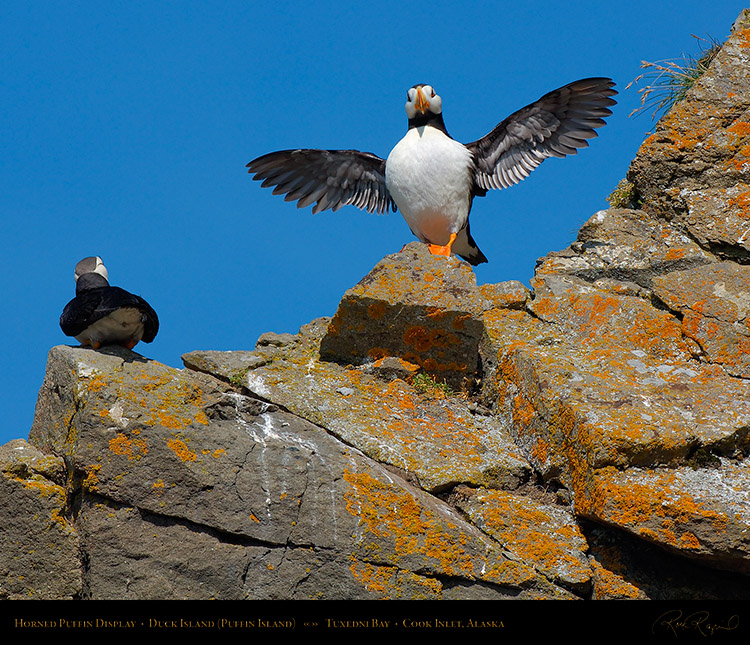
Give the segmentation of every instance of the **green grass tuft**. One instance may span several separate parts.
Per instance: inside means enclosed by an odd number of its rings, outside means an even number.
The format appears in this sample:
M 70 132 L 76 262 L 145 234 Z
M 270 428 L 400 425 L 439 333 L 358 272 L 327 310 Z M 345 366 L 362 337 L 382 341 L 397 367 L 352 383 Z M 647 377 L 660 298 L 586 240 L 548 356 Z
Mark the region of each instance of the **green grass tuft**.
M 447 383 L 438 381 L 433 377 L 426 373 L 418 373 L 412 380 L 411 384 L 420 395 L 432 398 L 446 398 L 455 394 Z
M 652 120 L 659 120 L 678 102 L 683 99 L 688 91 L 709 67 L 714 58 L 721 48 L 721 44 L 711 38 L 705 39 L 692 35 L 699 41 L 700 53 L 697 57 L 683 54 L 681 58 L 655 62 L 642 61 L 641 68 L 649 70 L 634 79 L 626 88 L 645 80 L 649 83 L 637 91 L 641 97 L 641 106 L 632 111 L 629 116 L 636 116 L 646 111 L 653 109 Z
M 250 368 L 245 368 L 239 370 L 233 374 L 229 380 L 230 384 L 231 384 L 237 387 L 246 387 L 246 379 Z
M 607 198 L 608 202 L 612 208 L 632 208 L 637 209 L 641 207 L 641 202 L 636 195 L 635 188 L 633 184 L 626 179 L 621 179 L 617 186 Z

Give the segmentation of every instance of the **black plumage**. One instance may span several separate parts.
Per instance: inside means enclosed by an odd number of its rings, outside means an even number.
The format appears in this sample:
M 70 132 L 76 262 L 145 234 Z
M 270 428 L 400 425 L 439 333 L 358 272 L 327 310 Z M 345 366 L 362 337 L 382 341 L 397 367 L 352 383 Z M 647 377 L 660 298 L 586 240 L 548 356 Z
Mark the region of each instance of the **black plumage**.
M 391 168 L 391 156 L 387 161 L 375 155 L 354 150 L 323 150 L 307 149 L 287 150 L 266 154 L 247 164 L 248 172 L 265 187 L 274 186 L 273 194 L 284 194 L 286 201 L 297 201 L 298 208 L 314 204 L 313 213 L 353 205 L 372 213 L 400 209 L 415 236 L 430 244 L 431 252 L 449 254 L 455 240 L 455 252 L 474 265 L 487 261 L 468 232 L 468 217 L 474 197 L 483 196 L 491 189 L 508 188 L 524 179 L 547 158 L 576 154 L 577 150 L 588 146 L 588 139 L 598 136 L 595 129 L 605 125 L 604 117 L 611 115 L 610 107 L 617 102 L 611 97 L 617 94 L 612 79 L 599 77 L 579 80 L 552 91 L 506 118 L 484 137 L 465 145 L 466 162 L 446 161 L 444 177 L 430 187 L 411 183 L 410 172 L 419 179 L 421 171 L 415 164 L 413 169 L 403 163 L 403 151 L 412 146 L 416 156 L 427 148 L 416 148 L 423 143 L 409 143 L 402 150 L 398 168 Z M 444 218 L 450 223 L 444 227 L 425 224 L 424 217 L 435 211 L 435 204 L 412 204 L 406 193 L 419 194 L 422 189 L 438 191 L 445 184 L 459 183 L 458 179 L 467 171 L 471 177 L 462 198 L 461 213 Z M 409 90 L 407 105 L 410 132 L 416 129 L 437 131 L 453 142 L 445 127 L 442 114 L 442 102 L 430 85 L 416 85 Z M 433 137 L 429 144 L 438 152 L 440 145 Z
M 285 194 L 285 201 L 299 200 L 296 207 L 301 208 L 316 202 L 312 212 L 316 213 L 329 209 L 336 211 L 345 205 L 353 205 L 368 212 L 381 214 L 396 208 L 385 187 L 385 160 L 373 154 L 352 150 L 333 150 L 297 149 L 274 152 L 262 156 L 247 164 L 250 173 L 255 173 L 254 180 L 263 180 L 261 187 L 274 186 L 273 194 Z
M 60 318 L 60 326 L 64 334 L 74 337 L 84 345 L 90 345 L 96 348 L 103 345 L 116 344 L 132 349 L 139 341 L 149 343 L 153 341 L 159 331 L 159 321 L 156 312 L 144 299 L 121 288 L 109 285 L 105 269 L 99 260 L 98 265 L 105 275 L 96 271 L 80 272 L 79 267 L 99 258 L 87 258 L 77 265 L 76 276 L 76 296 L 65 306 Z

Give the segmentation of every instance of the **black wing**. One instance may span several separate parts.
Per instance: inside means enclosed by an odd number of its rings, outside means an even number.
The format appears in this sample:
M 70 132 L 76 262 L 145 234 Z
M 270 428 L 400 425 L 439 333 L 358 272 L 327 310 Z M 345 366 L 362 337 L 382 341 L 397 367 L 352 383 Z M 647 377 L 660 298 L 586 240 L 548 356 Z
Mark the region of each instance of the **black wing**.
M 119 309 L 126 308 L 138 309 L 141 313 L 144 326 L 143 342 L 152 342 L 158 332 L 159 326 L 158 316 L 151 306 L 142 298 L 117 287 L 108 286 L 84 290 L 69 302 L 65 307 L 60 318 L 60 327 L 65 335 L 76 337 L 94 323 Z
M 523 180 L 548 157 L 562 157 L 577 153 L 577 149 L 587 147 L 589 139 L 597 136 L 595 129 L 605 125 L 604 118 L 612 113 L 608 108 L 617 102 L 610 97 L 618 93 L 613 89 L 614 83 L 610 78 L 588 78 L 571 83 L 549 93 L 533 103 L 519 110 L 505 119 L 484 137 L 466 146 L 473 153 L 475 161 L 475 183 L 483 192 L 489 189 L 506 188 Z
M 352 205 L 372 213 L 384 213 L 391 209 L 395 211 L 396 207 L 389 194 L 385 184 L 385 161 L 375 155 L 354 150 L 330 150 L 299 149 L 274 152 L 260 157 L 247 164 L 248 172 L 254 175 L 254 180 L 263 180 L 262 187 L 275 186 L 273 194 L 285 194 L 285 201 L 298 200 L 297 207 L 302 208 L 316 202 L 313 213 L 331 209 L 335 211 L 346 205 Z

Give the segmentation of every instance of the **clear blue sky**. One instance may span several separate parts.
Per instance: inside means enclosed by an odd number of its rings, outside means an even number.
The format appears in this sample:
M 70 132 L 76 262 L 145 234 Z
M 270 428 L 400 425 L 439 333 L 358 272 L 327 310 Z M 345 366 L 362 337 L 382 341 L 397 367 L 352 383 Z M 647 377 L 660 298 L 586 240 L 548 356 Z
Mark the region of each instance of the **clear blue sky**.
M 661 60 L 699 51 L 692 34 L 724 39 L 743 4 L 729 1 L 633 2 L 350 2 L 150 2 L 3 2 L 0 11 L 0 195 L 4 362 L 0 386 L 6 407 L 0 441 L 27 437 L 50 346 L 75 343 L 59 330 L 58 315 L 74 293 L 73 266 L 86 255 L 101 255 L 113 283 L 145 297 L 159 313 L 162 328 L 154 343 L 135 348 L 145 356 L 181 368 L 180 354 L 197 349 L 249 349 L 264 331 L 293 332 L 310 319 L 334 313 L 340 297 L 383 257 L 414 239 L 399 214 L 375 217 L 350 207 L 313 216 L 309 209 L 299 210 L 250 179 L 244 166 L 250 159 L 273 150 L 296 147 L 355 148 L 385 156 L 406 130 L 405 90 L 415 83 L 431 83 L 442 96 L 446 126 L 454 138 L 466 142 L 479 138 L 510 113 L 563 84 L 586 76 L 612 76 L 621 92 L 613 117 L 588 149 L 575 158 L 547 161 L 520 185 L 475 201 L 471 231 L 490 262 L 475 269 L 480 283 L 518 279 L 527 284 L 538 256 L 567 247 L 584 221 L 602 207 L 652 124 L 649 117 L 626 118 L 639 101 L 635 89 L 624 91 L 644 60 Z

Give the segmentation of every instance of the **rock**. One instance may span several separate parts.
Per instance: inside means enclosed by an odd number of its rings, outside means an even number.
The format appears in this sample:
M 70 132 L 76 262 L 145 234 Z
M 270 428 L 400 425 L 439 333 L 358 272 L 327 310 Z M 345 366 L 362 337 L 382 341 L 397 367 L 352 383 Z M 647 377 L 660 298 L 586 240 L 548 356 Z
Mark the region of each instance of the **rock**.
M 678 103 L 658 123 L 654 133 L 644 141 L 627 175 L 643 202 L 645 210 L 672 221 L 678 227 L 687 231 L 706 248 L 724 257 L 742 257 L 746 263 L 748 256 L 746 229 L 749 225 L 747 206 L 747 185 L 750 172 L 750 94 L 746 91 L 750 84 L 750 28 L 746 22 L 739 21 L 730 37 L 713 60 L 708 71 L 697 79 L 684 100 Z M 716 218 L 715 204 L 721 216 Z
M 733 376 L 750 378 L 750 267 L 724 262 L 688 270 L 671 272 L 654 280 L 654 293 L 671 309 L 679 313 L 682 321 L 682 331 L 685 336 L 693 340 L 701 349 L 702 356 L 707 362 L 721 365 Z
M 506 558 L 502 548 L 445 503 L 408 483 L 308 421 L 260 400 L 234 391 L 230 385 L 198 371 L 172 369 L 123 349 L 100 351 L 57 346 L 51 350 L 32 436 L 39 446 L 62 454 L 75 484 L 78 509 L 75 525 L 77 542 L 86 564 L 83 597 L 94 599 L 133 598 L 439 598 L 572 597 L 529 565 Z M 69 390 L 62 395 L 56 386 L 67 378 Z
M 0 599 L 70 599 L 79 597 L 82 589 L 82 564 L 79 558 L 77 538 L 70 518 L 65 487 L 65 466 L 61 458 L 42 453 L 24 440 L 14 440 L 0 447 L 0 563 Z
M 424 244 L 415 242 L 408 245 L 399 253 L 387 256 L 364 278 L 344 295 L 320 345 L 320 354 L 323 359 L 346 364 L 360 364 L 394 356 L 418 365 L 434 376 L 455 386 L 473 377 L 477 369 L 477 349 L 482 330 L 480 316 L 486 305 L 470 266 L 454 256 L 449 258 L 431 255 Z
M 183 364 L 189 369 L 213 375 L 231 383 L 241 384 L 248 370 L 266 363 L 270 360 L 264 356 L 252 351 L 222 351 L 211 350 L 207 351 L 194 351 L 182 355 Z
M 530 297 L 530 292 L 528 288 L 518 281 L 513 280 L 495 284 L 484 284 L 479 287 L 479 291 L 486 300 L 491 308 L 500 308 L 523 309 Z
M 718 467 L 701 468 L 689 467 L 648 469 L 632 468 L 621 472 L 611 467 L 599 470 L 594 475 L 586 500 L 578 506 L 578 513 L 625 529 L 643 538 L 679 551 L 683 555 L 725 569 L 746 574 L 750 573 L 750 506 L 747 502 L 747 493 L 750 482 L 750 459 L 735 463 L 723 458 Z
M 298 341 L 289 345 L 270 362 L 247 370 L 243 385 L 252 394 L 283 407 L 332 433 L 346 443 L 355 447 L 373 459 L 412 473 L 427 491 L 438 492 L 460 482 L 482 485 L 514 488 L 529 478 L 530 468 L 521 453 L 514 446 L 501 420 L 474 414 L 467 399 L 455 394 L 446 398 L 441 388 L 437 388 L 438 396 L 420 395 L 415 386 L 399 378 L 383 378 L 382 368 L 374 369 L 369 363 L 361 368 L 347 367 L 319 359 L 319 348 L 325 329 L 323 323 L 301 329 Z M 214 353 L 219 375 L 227 372 Z M 227 358 L 235 369 L 235 355 L 230 353 Z
M 464 489 L 465 496 L 457 501 L 457 506 L 464 511 L 474 524 L 503 544 L 508 551 L 521 561 L 530 562 L 548 578 L 560 585 L 581 593 L 588 592 L 592 577 L 592 569 L 587 556 L 588 545 L 572 514 L 563 508 L 541 503 L 527 496 L 507 491 L 480 489 L 476 491 Z
M 294 334 L 286 333 L 280 334 L 272 332 L 266 332 L 259 337 L 255 347 L 264 347 L 268 346 L 279 347 L 283 347 L 291 343 L 295 342 L 296 338 Z
M 663 221 L 643 211 L 624 209 L 610 209 L 598 212 L 586 222 L 578 233 L 577 240 L 568 250 L 549 254 L 539 262 L 536 273 L 537 277 L 549 274 L 568 274 L 592 283 L 598 281 L 602 287 L 618 295 L 632 295 L 647 296 L 654 277 L 669 272 L 715 262 L 715 258 L 686 235 Z
M 715 569 L 706 568 L 694 561 L 666 551 L 631 533 L 609 530 L 606 526 L 581 522 L 589 547 L 589 555 L 593 571 L 591 600 L 638 599 L 665 600 L 678 598 L 682 600 L 745 600 L 748 596 L 746 576 L 729 573 L 718 575 Z
M 746 262 L 750 248 L 750 186 L 745 182 L 724 188 L 711 188 L 682 192 L 681 197 L 685 203 L 687 211 L 679 220 L 685 228 L 703 247 L 711 249 L 728 258 Z M 747 131 L 750 133 L 750 124 Z
M 612 513 L 595 501 L 602 469 L 671 466 L 697 459 L 718 463 L 723 458 L 742 460 L 748 453 L 750 437 L 750 382 L 727 375 L 719 366 L 696 360 L 691 351 L 692 345 L 684 340 L 681 321 L 639 297 L 613 295 L 565 276 L 545 276 L 536 280 L 536 296 L 530 305 L 535 316 L 506 309 L 485 313 L 487 332 L 482 349 L 485 372 L 484 389 L 487 405 L 506 417 L 512 435 L 534 468 L 547 479 L 560 481 L 573 492 L 575 514 L 632 531 L 624 517 Z M 682 515 L 679 522 L 702 522 L 702 504 L 690 490 L 682 509 L 693 509 L 693 516 Z M 735 538 L 727 530 L 716 537 L 724 545 L 710 547 L 716 551 L 736 552 Z M 671 548 L 676 544 L 664 532 L 648 536 Z M 737 534 L 748 529 L 745 516 L 737 516 Z M 647 506 L 653 497 L 646 486 L 642 490 Z M 735 466 L 741 474 L 748 468 L 743 460 Z M 684 543 L 685 555 L 692 555 L 694 547 Z M 747 555 L 740 549 L 738 559 L 747 560 Z M 716 567 L 722 558 L 716 555 Z

